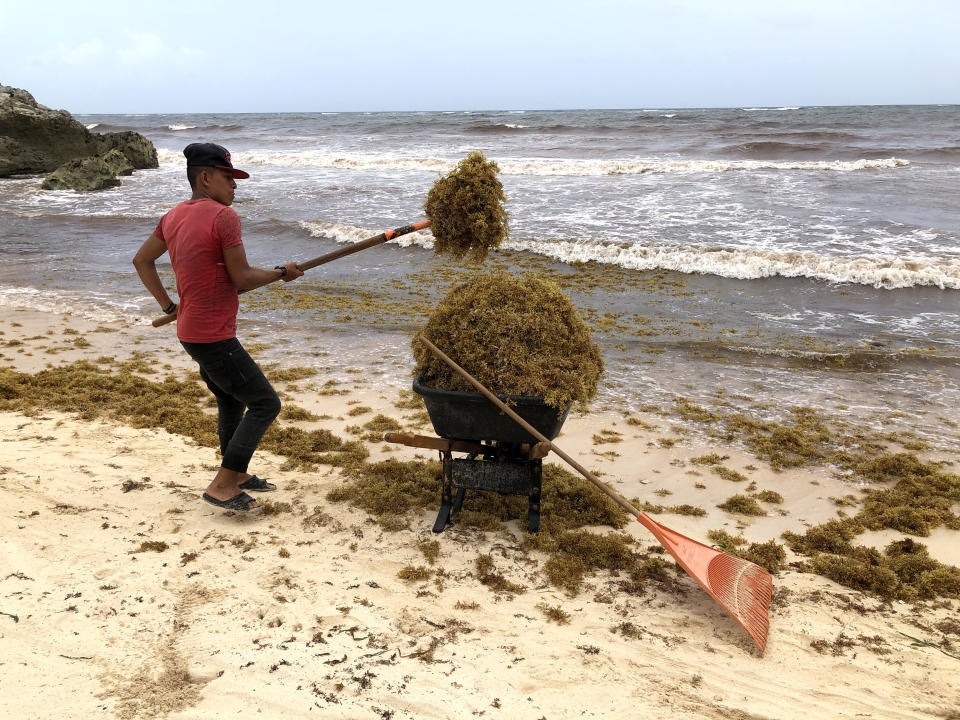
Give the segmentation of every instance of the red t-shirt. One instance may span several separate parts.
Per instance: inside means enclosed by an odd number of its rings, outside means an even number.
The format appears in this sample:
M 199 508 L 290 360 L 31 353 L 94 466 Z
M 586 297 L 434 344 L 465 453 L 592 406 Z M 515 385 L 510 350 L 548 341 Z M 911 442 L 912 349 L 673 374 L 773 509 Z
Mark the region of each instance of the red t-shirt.
M 154 233 L 167 247 L 175 274 L 179 300 L 177 319 L 177 333 L 180 340 L 188 342 L 210 343 L 235 337 L 238 306 L 238 293 L 227 272 L 223 255 L 224 250 L 242 244 L 240 222 L 234 210 L 209 198 L 182 202 L 166 214 L 159 222 Z

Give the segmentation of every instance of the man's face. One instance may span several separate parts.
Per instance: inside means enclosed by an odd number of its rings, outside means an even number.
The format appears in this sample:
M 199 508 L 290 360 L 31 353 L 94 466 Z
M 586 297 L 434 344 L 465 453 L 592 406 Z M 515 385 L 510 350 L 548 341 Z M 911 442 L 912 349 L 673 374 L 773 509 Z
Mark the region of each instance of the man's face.
M 206 173 L 207 179 L 206 189 L 209 197 L 224 205 L 229 206 L 232 204 L 234 198 L 236 183 L 229 171 L 218 168 L 214 168 L 210 172 Z

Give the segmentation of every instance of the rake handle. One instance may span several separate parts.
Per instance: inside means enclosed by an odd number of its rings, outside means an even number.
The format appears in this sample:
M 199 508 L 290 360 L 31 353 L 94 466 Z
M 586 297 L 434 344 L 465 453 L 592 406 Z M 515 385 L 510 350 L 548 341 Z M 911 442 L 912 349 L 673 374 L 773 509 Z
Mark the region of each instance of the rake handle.
M 617 493 L 607 487 L 578 463 L 552 443 L 422 335 L 418 337 L 426 346 L 499 408 L 573 467 L 619 505 L 632 514 L 670 553 L 679 565 L 750 634 L 761 653 L 765 650 L 769 626 L 768 615 L 772 591 L 772 582 L 769 573 L 753 563 L 707 547 L 656 522 L 645 513 L 639 511 Z M 713 576 L 710 571 L 716 556 L 727 557 Z M 708 560 L 704 556 L 704 551 L 712 556 Z
M 545 436 L 525 420 L 445 354 L 424 336 L 420 334 L 419 338 L 426 346 L 452 369 L 469 382 L 481 393 L 528 432 L 542 442 L 547 444 L 550 450 L 555 453 L 573 467 L 625 510 L 630 513 L 639 521 L 645 524 L 643 518 L 647 517 L 624 498 L 603 483 L 579 463 L 555 445 Z
M 340 258 L 384 243 L 390 240 L 425 228 L 430 225 L 430 221 L 422 221 L 390 230 L 357 243 L 352 244 L 315 258 L 297 264 L 301 271 L 305 271 Z M 177 311 L 170 314 L 155 318 L 151 324 L 155 327 L 159 327 L 175 321 L 177 317 Z M 279 277 L 269 282 L 275 282 Z

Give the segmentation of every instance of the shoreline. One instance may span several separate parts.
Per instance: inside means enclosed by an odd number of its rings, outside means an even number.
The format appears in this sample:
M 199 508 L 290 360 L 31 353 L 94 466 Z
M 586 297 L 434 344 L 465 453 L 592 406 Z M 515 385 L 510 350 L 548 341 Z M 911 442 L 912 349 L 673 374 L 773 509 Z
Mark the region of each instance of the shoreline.
M 630 411 L 653 403 L 665 406 L 679 396 L 704 406 L 722 405 L 714 390 L 755 397 L 757 408 L 764 403 L 784 407 L 805 403 L 844 414 L 850 422 L 918 434 L 937 446 L 951 447 L 958 437 L 953 427 L 943 425 L 960 396 L 960 363 L 952 334 L 948 342 L 903 336 L 893 341 L 881 330 L 840 340 L 813 326 L 801 334 L 750 327 L 751 302 L 732 314 L 741 318 L 731 326 L 716 318 L 712 309 L 740 296 L 744 289 L 721 279 L 665 273 L 604 275 L 605 268 L 560 268 L 542 260 L 511 255 L 488 262 L 495 271 L 519 263 L 519 269 L 546 272 L 574 300 L 603 352 L 607 367 L 596 406 Z M 365 256 L 373 265 L 329 267 L 323 274 L 299 281 L 295 288 L 277 287 L 243 297 L 238 333 L 243 343 L 258 346 L 258 358 L 273 363 L 316 364 L 317 347 L 380 371 L 392 384 L 409 386 L 410 339 L 444 289 L 464 279 L 470 268 L 449 266 L 430 257 L 422 266 L 400 249 L 384 247 L 385 256 Z M 141 326 L 143 333 L 134 340 L 167 357 L 181 354 L 171 327 L 152 330 L 147 323 L 157 315 L 152 302 L 141 295 L 103 313 L 81 292 L 64 294 L 41 283 L 24 303 L 0 290 L 0 307 L 19 315 L 70 313 L 85 318 L 84 328 Z M 864 289 L 825 288 L 816 283 L 803 289 L 803 294 L 841 297 Z M 892 295 L 870 311 L 879 318 L 894 302 Z M 338 372 L 338 364 L 321 362 L 323 371 Z M 852 398 L 870 398 L 869 408 L 850 402 Z M 49 295 L 54 298 L 37 308 L 29 307 Z M 771 289 L 788 294 L 787 288 L 774 283 Z M 386 287 L 380 289 L 375 278 L 385 279 Z
M 225 514 L 201 503 L 199 495 L 217 465 L 216 452 L 180 435 L 50 410 L 0 412 L 0 484 L 8 511 L 0 520 L 6 576 L 0 583 L 0 634 L 9 650 L 3 663 L 7 679 L 19 692 L 0 698 L 0 707 L 13 717 L 82 717 L 105 711 L 119 718 L 219 718 L 252 711 L 304 718 L 319 712 L 343 718 L 602 717 L 641 710 L 666 718 L 804 718 L 814 711 L 826 717 L 947 718 L 960 713 L 960 697 L 954 681 L 960 637 L 956 601 L 886 602 L 789 567 L 775 576 L 768 650 L 759 658 L 748 636 L 685 575 L 634 595 L 620 590 L 615 573 L 597 572 L 574 597 L 543 580 L 543 555 L 521 551 L 522 517 L 488 533 L 458 524 L 435 536 L 430 531 L 437 504 L 411 517 L 408 529 L 387 533 L 365 512 L 325 497 L 346 481 L 338 468 L 288 469 L 284 458 L 258 450 L 252 469 L 280 484 L 280 491 L 260 498 L 290 505 L 290 511 L 248 516 Z M 709 545 L 708 530 L 722 529 L 760 543 L 838 516 L 832 500 L 857 491 L 858 484 L 821 465 L 774 470 L 741 445 L 708 437 L 693 421 L 610 407 L 570 417 L 556 443 L 629 498 L 702 507 L 704 517 L 659 513 L 656 520 Z M 188 357 L 148 325 L 91 322 L 57 314 L 18 312 L 0 321 L 0 366 L 24 372 L 112 355 L 114 364 L 138 360 L 153 381 L 188 370 Z M 322 418 L 312 423 L 350 440 L 349 428 L 383 413 L 416 430 L 417 413 L 398 408 L 400 366 L 363 367 L 325 347 L 315 359 L 321 375 L 275 383 L 287 402 Z M 717 477 L 690 460 L 712 453 L 724 456 L 723 465 L 784 498 L 757 518 L 729 513 L 715 506 L 743 486 Z M 498 571 L 527 590 L 517 594 L 494 592 L 479 581 L 474 563 L 479 554 L 490 554 Z M 960 565 L 959 533 L 941 527 L 921 540 L 941 562 Z M 429 460 L 431 453 L 372 441 L 368 460 Z M 656 545 L 638 523 L 623 530 L 640 548 Z M 856 537 L 879 548 L 903 534 L 883 531 Z M 404 580 L 397 574 L 407 566 L 427 568 L 428 578 Z M 958 452 L 932 449 L 923 456 L 956 461 Z M 438 541 L 434 564 L 420 546 Z M 568 616 L 560 625 L 546 612 L 555 609 Z M 576 697 L 563 690 L 576 682 Z

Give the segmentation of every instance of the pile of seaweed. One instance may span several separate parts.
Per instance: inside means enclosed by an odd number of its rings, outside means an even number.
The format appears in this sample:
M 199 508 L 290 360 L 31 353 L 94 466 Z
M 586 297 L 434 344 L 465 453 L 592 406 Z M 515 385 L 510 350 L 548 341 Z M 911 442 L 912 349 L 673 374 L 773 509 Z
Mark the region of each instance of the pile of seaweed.
M 552 407 L 564 409 L 573 401 L 584 407 L 596 394 L 603 364 L 599 348 L 592 342 L 590 331 L 567 296 L 551 281 L 534 274 L 517 276 L 504 272 L 481 273 L 452 289 L 433 311 L 422 331 L 423 335 L 494 393 L 506 395 L 540 396 Z M 416 373 L 423 376 L 429 386 L 444 390 L 475 391 L 473 387 L 432 354 L 423 344 L 414 339 L 412 344 L 416 363 Z
M 548 555 L 540 569 L 547 580 L 571 595 L 577 594 L 586 578 L 601 570 L 617 575 L 620 590 L 642 595 L 647 580 L 670 585 L 677 577 L 674 563 L 662 556 L 662 549 L 658 547 L 651 552 L 642 551 L 628 534 L 614 531 L 596 532 L 598 527 L 623 528 L 630 518 L 614 501 L 593 485 L 557 465 L 543 464 L 543 489 L 540 534 L 526 534 L 521 549 L 525 552 L 538 551 Z M 439 461 L 402 461 L 391 459 L 376 463 L 366 463 L 346 469 L 349 481 L 328 493 L 327 499 L 333 502 L 346 502 L 369 513 L 385 530 L 395 532 L 409 528 L 411 520 L 421 522 L 423 511 L 436 506 L 441 491 L 442 471 Z M 527 498 L 489 493 L 469 493 L 462 511 L 456 517 L 456 528 L 492 532 L 502 528 L 502 523 L 524 517 L 527 509 Z M 497 573 L 481 572 L 481 581 L 495 590 L 523 593 L 524 588 L 511 583 L 492 582 Z
M 156 382 L 141 375 L 154 370 L 141 358 L 126 363 L 115 363 L 111 360 L 96 364 L 83 360 L 31 374 L 0 367 L 0 410 L 30 413 L 45 409 L 51 409 L 74 413 L 87 420 L 103 417 L 122 421 L 139 428 L 158 428 L 190 438 L 202 446 L 219 447 L 216 418 L 202 410 L 200 401 L 209 397 L 209 391 L 194 380 L 181 381 L 170 375 Z M 311 468 L 317 464 L 350 465 L 361 462 L 370 454 L 362 443 L 343 440 L 326 430 L 305 430 L 291 425 L 275 423 L 264 436 L 260 448 L 287 457 L 287 468 Z
M 853 543 L 853 538 L 867 530 L 890 529 L 920 537 L 929 536 L 931 530 L 941 526 L 956 530 L 960 529 L 960 517 L 951 509 L 960 499 L 960 475 L 945 473 L 937 463 L 923 462 L 914 455 L 905 453 L 887 454 L 857 464 L 858 474 L 876 482 L 896 481 L 892 487 L 868 489 L 862 509 L 858 513 L 809 528 L 804 534 L 785 533 L 784 538 L 794 552 L 810 558 L 799 567 L 827 577 L 845 586 L 871 593 L 888 600 L 930 600 L 940 596 L 960 599 L 960 569 L 941 563 L 930 557 L 926 546 L 908 537 L 888 544 L 883 551 Z
M 503 206 L 506 200 L 501 183 L 498 178 L 499 168 L 496 162 L 486 160 L 481 152 L 473 151 L 447 175 L 439 179 L 430 190 L 423 208 L 428 219 L 435 239 L 434 247 L 435 253 L 447 253 L 459 259 L 469 254 L 469 259 L 479 262 L 485 259 L 489 250 L 498 248 L 508 233 L 507 212 Z

